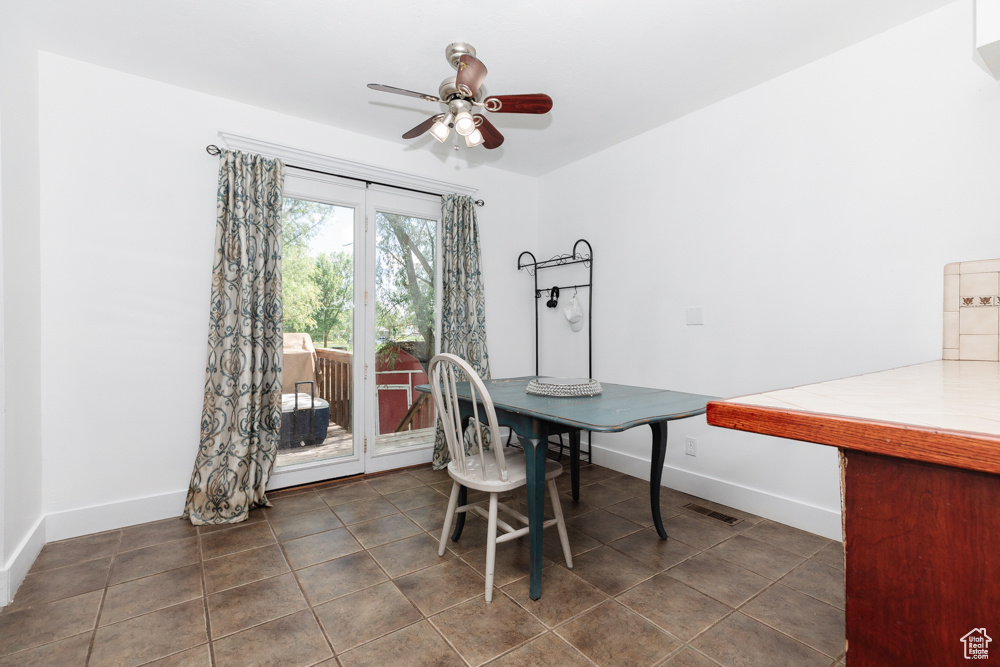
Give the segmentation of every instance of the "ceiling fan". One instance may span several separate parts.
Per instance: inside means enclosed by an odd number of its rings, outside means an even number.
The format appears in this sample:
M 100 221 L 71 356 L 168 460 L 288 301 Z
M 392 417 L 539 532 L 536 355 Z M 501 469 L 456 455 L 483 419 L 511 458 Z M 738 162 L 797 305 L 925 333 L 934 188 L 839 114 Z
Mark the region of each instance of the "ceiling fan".
M 415 97 L 431 102 L 437 102 L 447 106 L 447 111 L 432 116 L 402 135 L 405 140 L 415 138 L 426 132 L 443 144 L 448 138 L 452 128 L 462 137 L 469 148 L 482 144 L 487 149 L 495 149 L 503 143 L 504 137 L 484 115 L 471 113 L 474 109 L 481 108 L 494 113 L 544 114 L 552 108 L 552 100 L 547 94 L 532 94 L 485 96 L 482 85 L 487 73 L 487 68 L 476 56 L 476 49 L 467 43 L 457 42 L 449 45 L 445 50 L 447 60 L 458 74 L 447 78 L 440 84 L 438 96 L 420 93 L 381 84 L 368 84 L 369 89 Z

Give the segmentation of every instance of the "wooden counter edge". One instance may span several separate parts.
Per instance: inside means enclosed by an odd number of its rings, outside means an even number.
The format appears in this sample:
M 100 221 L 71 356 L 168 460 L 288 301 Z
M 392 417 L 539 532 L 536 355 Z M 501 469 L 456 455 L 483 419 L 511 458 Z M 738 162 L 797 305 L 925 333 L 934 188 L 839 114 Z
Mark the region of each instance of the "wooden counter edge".
M 715 426 L 861 451 L 1000 475 L 1000 436 L 964 431 L 937 429 L 912 425 L 809 412 L 788 410 L 713 400 L 707 407 L 707 423 Z

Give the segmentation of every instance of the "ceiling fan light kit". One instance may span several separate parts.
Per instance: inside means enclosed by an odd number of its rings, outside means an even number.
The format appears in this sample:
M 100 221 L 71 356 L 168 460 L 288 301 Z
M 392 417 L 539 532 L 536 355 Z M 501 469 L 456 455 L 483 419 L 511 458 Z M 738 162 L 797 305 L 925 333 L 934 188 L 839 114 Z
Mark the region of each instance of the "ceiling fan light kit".
M 465 137 L 466 145 L 469 149 L 483 143 L 484 139 L 481 133 L 477 128 L 472 133 Z
M 456 76 L 446 78 L 440 85 L 438 97 L 431 95 L 379 84 L 367 84 L 370 89 L 413 97 L 446 105 L 447 111 L 427 119 L 402 135 L 404 139 L 411 139 L 427 133 L 442 143 L 448 140 L 451 128 L 455 129 L 457 135 L 465 139 L 465 144 L 468 149 L 482 144 L 486 149 L 495 149 L 503 143 L 504 137 L 486 117 L 480 114 L 472 114 L 472 109 L 479 108 L 495 113 L 545 114 L 552 108 L 552 99 L 543 93 L 484 97 L 482 85 L 487 73 L 485 65 L 477 59 L 475 47 L 463 42 L 449 44 L 445 51 L 446 58 L 451 66 L 457 70 Z
M 476 129 L 476 124 L 470 112 L 462 110 L 456 115 L 455 124 L 455 131 L 462 136 L 470 136 Z
M 443 144 L 446 141 L 450 133 L 448 125 L 442 121 L 439 120 L 434 122 L 428 132 L 433 137 Z

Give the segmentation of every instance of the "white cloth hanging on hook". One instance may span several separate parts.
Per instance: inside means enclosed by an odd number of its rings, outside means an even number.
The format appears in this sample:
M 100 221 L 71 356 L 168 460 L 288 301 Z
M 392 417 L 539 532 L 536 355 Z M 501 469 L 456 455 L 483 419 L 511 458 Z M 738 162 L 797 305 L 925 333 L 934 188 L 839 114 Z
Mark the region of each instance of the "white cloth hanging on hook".
M 583 311 L 578 299 L 577 293 L 575 290 L 573 295 L 563 308 L 563 313 L 567 320 L 572 331 L 577 332 L 581 330 L 584 324 L 583 317 Z

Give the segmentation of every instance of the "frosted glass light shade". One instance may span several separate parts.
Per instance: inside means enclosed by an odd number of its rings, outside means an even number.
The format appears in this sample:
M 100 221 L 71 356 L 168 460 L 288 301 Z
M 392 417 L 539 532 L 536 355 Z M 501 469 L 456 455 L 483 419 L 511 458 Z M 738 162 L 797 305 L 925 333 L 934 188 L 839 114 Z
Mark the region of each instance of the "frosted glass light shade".
M 463 136 L 470 136 L 476 129 L 476 125 L 475 121 L 470 113 L 466 111 L 461 111 L 456 115 L 454 125 L 457 133 Z
M 436 121 L 431 127 L 428 132 L 428 133 L 441 143 L 443 143 L 447 140 L 450 133 L 449 127 L 440 121 Z
M 466 146 L 470 148 L 480 145 L 483 141 L 483 137 L 479 129 L 477 128 L 470 134 L 465 137 Z

